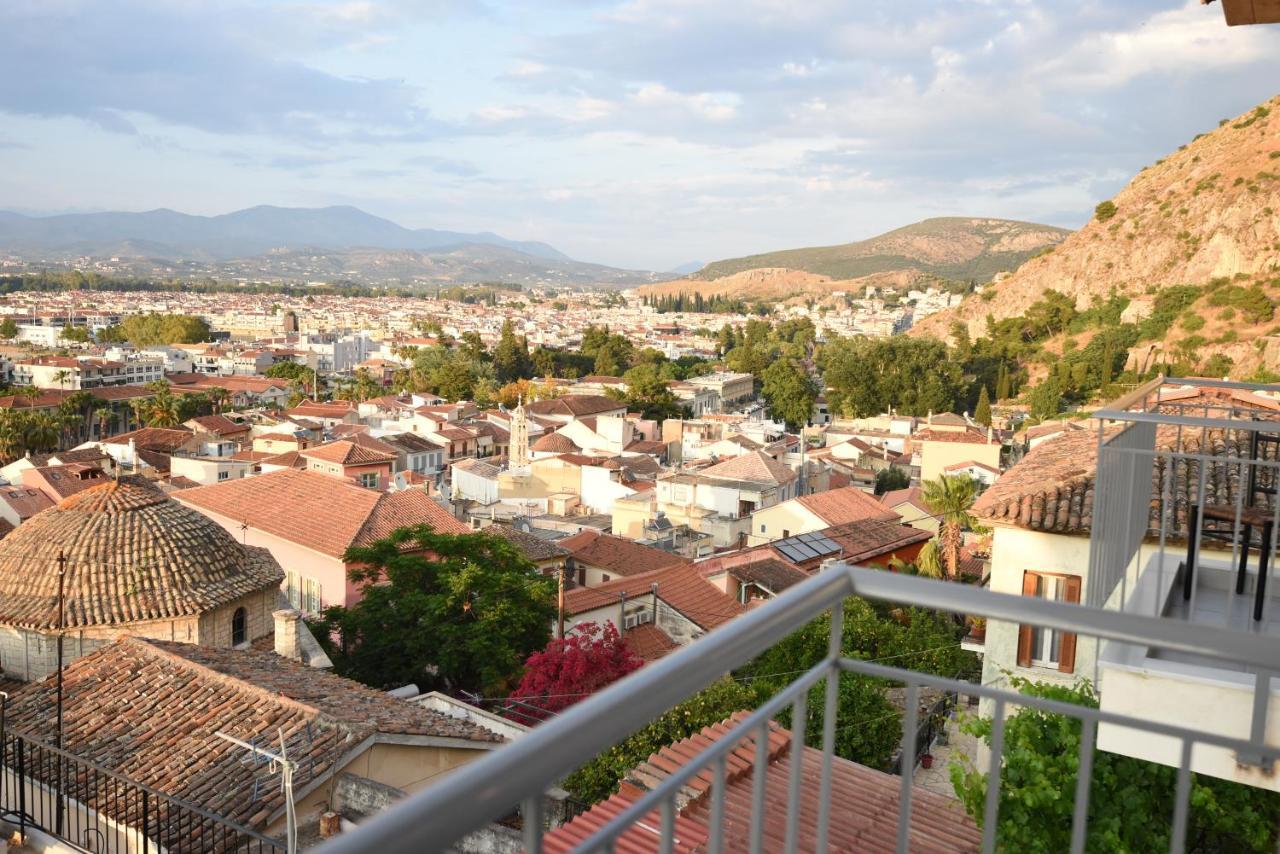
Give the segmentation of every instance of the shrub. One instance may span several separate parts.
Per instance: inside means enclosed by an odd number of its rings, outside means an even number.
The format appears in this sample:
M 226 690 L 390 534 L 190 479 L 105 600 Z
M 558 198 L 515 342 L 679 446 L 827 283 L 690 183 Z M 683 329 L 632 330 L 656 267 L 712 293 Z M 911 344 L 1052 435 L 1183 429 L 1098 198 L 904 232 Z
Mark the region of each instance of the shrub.
M 1098 204 L 1095 209 L 1095 216 L 1099 222 L 1106 222 L 1115 216 L 1117 212 L 1117 208 L 1113 201 L 1108 200 Z
M 1187 314 L 1182 319 L 1180 323 L 1182 328 L 1190 332 L 1194 332 L 1200 330 L 1205 325 L 1205 321 L 1204 317 L 1198 314 Z

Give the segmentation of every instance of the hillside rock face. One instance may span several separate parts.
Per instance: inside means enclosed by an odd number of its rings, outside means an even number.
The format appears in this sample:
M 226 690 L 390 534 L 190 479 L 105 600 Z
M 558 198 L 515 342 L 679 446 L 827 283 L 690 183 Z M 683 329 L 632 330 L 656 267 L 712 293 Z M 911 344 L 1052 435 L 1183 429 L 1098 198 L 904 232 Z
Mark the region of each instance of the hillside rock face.
M 1050 288 L 1074 297 L 1080 310 L 1114 290 L 1137 298 L 1171 285 L 1205 283 L 1214 278 L 1243 276 L 1264 283 L 1274 298 L 1280 290 L 1268 281 L 1280 273 L 1280 111 L 1279 96 L 1201 136 L 1158 163 L 1139 172 L 1113 200 L 1116 213 L 1106 220 L 1095 218 L 1051 252 L 1032 259 L 979 296 L 970 297 L 953 309 L 931 316 L 912 330 L 913 334 L 946 337 L 957 320 L 965 324 L 971 337 L 984 333 L 988 314 L 997 320 L 1020 315 Z
M 1042 247 L 1059 243 L 1069 232 L 1050 226 L 991 218 L 942 217 L 925 220 L 864 240 L 845 244 L 784 250 L 711 263 L 691 278 L 713 280 L 752 269 L 765 268 L 783 268 L 847 280 L 890 271 L 910 271 L 953 280 L 975 279 L 986 282 L 994 273 L 1013 269 Z

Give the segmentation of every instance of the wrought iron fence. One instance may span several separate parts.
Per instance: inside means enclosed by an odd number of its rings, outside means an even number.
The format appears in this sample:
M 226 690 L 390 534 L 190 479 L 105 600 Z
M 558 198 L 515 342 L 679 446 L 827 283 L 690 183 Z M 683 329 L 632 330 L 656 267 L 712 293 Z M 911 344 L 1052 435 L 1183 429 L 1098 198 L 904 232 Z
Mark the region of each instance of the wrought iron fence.
M 250 854 L 286 854 L 284 843 L 111 771 L 27 735 L 6 729 L 0 710 L 0 816 L 14 825 L 25 839 L 29 830 L 38 830 L 82 850 L 107 854 L 147 854 L 154 852 L 208 854 L 243 852 Z

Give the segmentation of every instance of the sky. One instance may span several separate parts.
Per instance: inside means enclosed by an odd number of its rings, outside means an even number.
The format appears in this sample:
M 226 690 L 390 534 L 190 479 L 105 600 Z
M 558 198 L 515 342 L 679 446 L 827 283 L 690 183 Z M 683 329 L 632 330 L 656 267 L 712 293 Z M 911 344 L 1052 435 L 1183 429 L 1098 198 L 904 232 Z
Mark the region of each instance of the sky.
M 409 227 L 495 232 L 514 239 L 545 241 L 579 260 L 652 270 L 783 248 L 849 242 L 934 215 L 995 216 L 1077 227 L 1134 173 L 1197 134 L 1277 93 L 1280 27 L 1226 27 L 1220 7 L 1193 0 L 539 0 L 340 0 L 331 3 L 248 0 L 6 0 L 0 4 L 0 208 L 31 214 L 169 208 L 207 216 L 261 204 L 307 207 L 351 204 Z

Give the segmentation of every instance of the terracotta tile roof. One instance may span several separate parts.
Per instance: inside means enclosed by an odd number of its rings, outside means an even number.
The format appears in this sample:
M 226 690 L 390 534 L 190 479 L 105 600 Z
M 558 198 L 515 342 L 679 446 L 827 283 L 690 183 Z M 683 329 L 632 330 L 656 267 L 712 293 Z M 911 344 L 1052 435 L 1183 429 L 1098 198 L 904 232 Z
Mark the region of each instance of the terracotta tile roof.
M 206 431 L 219 436 L 230 436 L 248 432 L 250 429 L 249 425 L 235 422 L 223 415 L 218 414 L 196 417 L 188 420 L 187 424 L 194 424 Z
M 973 514 L 983 519 L 1012 523 L 1018 526 L 1061 533 L 1087 533 L 1091 528 L 1098 439 L 1092 430 L 1065 433 L 1041 443 L 1004 474 L 978 498 L 973 507 Z
M 0 623 L 44 630 L 57 626 L 58 554 L 66 554 L 66 625 L 71 626 L 113 625 L 202 614 L 254 592 L 278 586 L 285 574 L 266 550 L 242 546 L 221 526 L 176 502 L 140 478 L 124 478 L 84 490 L 29 520 L 0 543 Z
M 297 406 L 288 410 L 283 414 L 290 416 L 297 416 L 315 418 L 343 418 L 358 411 L 354 405 L 347 401 L 319 402 L 304 400 Z
M 483 529 L 483 532 L 502 537 L 513 545 L 530 560 L 536 562 L 568 557 L 570 552 L 556 541 L 547 540 L 504 524 L 493 524 Z
M 340 440 L 299 451 L 304 458 L 345 465 L 362 465 L 394 462 L 398 457 L 393 449 L 382 451 L 351 440 Z
M 281 728 L 292 755 L 300 759 L 294 782 L 301 790 L 338 771 L 353 752 L 371 740 L 396 741 L 399 736 L 432 736 L 492 744 L 502 739 L 476 725 L 391 697 L 384 693 L 264 651 L 220 649 L 127 637 L 72 662 L 64 671 L 65 746 L 68 751 L 122 775 L 259 830 L 284 806 L 278 779 L 245 758 L 244 750 L 215 736 L 217 732 L 261 744 L 277 744 Z M 9 727 L 52 742 L 54 680 L 42 680 L 12 693 L 8 708 Z M 116 816 L 137 823 L 141 818 L 130 813 Z
M 412 433 L 400 433 L 382 437 L 382 442 L 406 453 L 418 453 L 439 450 L 438 446 Z
M 31 486 L 38 486 L 57 501 L 84 490 L 101 484 L 110 479 L 99 465 L 84 463 L 72 463 L 65 465 L 58 465 L 34 468 L 24 474 L 24 484 Z
M 840 525 L 868 519 L 895 520 L 902 518 L 872 495 L 856 487 L 850 486 L 795 498 L 794 500 L 829 525 Z
M 182 503 L 234 521 L 247 520 L 252 527 L 339 559 L 349 546 L 368 543 L 399 526 L 422 523 L 430 524 L 440 533 L 467 533 L 470 529 L 450 515 L 421 490 L 404 490 L 394 493 L 383 493 L 361 487 L 349 481 L 314 472 L 284 469 L 249 478 L 227 481 L 179 493 L 175 498 Z
M 292 450 L 273 455 L 268 455 L 259 460 L 260 464 L 288 467 L 298 469 L 304 469 L 306 464 L 299 451 Z
M 704 579 L 694 565 L 685 563 L 614 580 L 593 588 L 579 587 L 566 592 L 566 613 L 574 615 L 617 603 L 624 592 L 630 598 L 649 595 L 656 583 L 658 597 L 704 630 L 710 630 L 736 617 L 745 610 L 741 604 Z
M 964 430 L 934 430 L 927 428 L 915 432 L 911 438 L 913 442 L 939 442 L 990 445 L 1000 444 L 999 438 L 995 436 L 988 438 L 987 434 L 972 428 L 968 428 Z
M 53 506 L 54 502 L 50 497 L 40 490 L 17 486 L 5 486 L 0 488 L 0 500 L 13 509 L 20 521 L 24 521 Z
M 568 416 L 579 417 L 599 414 L 625 408 L 625 404 L 612 398 L 601 395 L 567 395 L 557 398 L 533 402 L 525 406 L 527 414 L 541 416 Z
M 464 471 L 489 480 L 497 479 L 501 471 L 498 467 L 484 460 L 470 458 L 455 461 L 449 465 L 451 469 Z
M 932 514 L 934 510 L 923 500 L 923 490 L 919 487 L 909 487 L 901 489 L 888 491 L 881 496 L 880 501 L 886 506 L 892 508 L 908 502 L 927 514 Z
M 929 540 L 933 534 L 929 531 L 900 524 L 895 520 L 877 519 L 868 519 L 829 528 L 821 532 L 844 548 L 843 559 L 851 563 L 859 563 L 890 555 L 898 550 Z
M 896 777 L 838 757 L 833 759 L 830 798 L 834 805 L 829 826 L 830 850 L 877 854 L 896 850 L 897 817 L 901 780 Z M 674 772 L 698 761 L 698 755 L 730 736 L 730 729 L 748 715 L 742 711 L 660 751 L 626 775 L 618 794 L 548 834 L 544 842 L 548 854 L 564 854 Z M 982 834 L 956 801 L 918 787 L 913 790 L 908 848 L 913 852 L 977 852 Z M 739 740 L 727 758 L 723 844 L 726 852 L 747 852 L 754 808 L 752 795 L 758 736 L 754 733 Z M 762 825 L 764 851 L 784 849 L 791 776 L 791 733 L 772 721 L 765 751 L 768 764 L 765 776 L 765 813 Z M 701 851 L 710 837 L 712 772 L 709 768 L 685 784 L 677 795 L 676 851 Z M 803 753 L 798 850 L 814 850 L 816 820 L 820 805 L 821 750 L 806 747 Z M 617 841 L 617 851 L 657 852 L 661 820 L 656 812 L 629 828 Z
M 776 594 L 809 577 L 806 573 L 791 563 L 765 551 L 756 559 L 748 562 L 736 564 L 727 567 L 728 573 L 742 583 L 758 584 Z
M 187 428 L 171 428 L 146 427 L 114 436 L 105 440 L 103 444 L 128 446 L 132 440 L 136 448 L 171 453 L 193 441 L 195 435 Z
M 585 530 L 559 541 L 559 546 L 572 555 L 575 562 L 602 569 L 613 575 L 630 576 L 676 565 L 690 564 L 689 560 L 681 556 L 619 537 L 590 530 Z
M 664 631 L 653 623 L 643 623 L 631 629 L 626 630 L 623 639 L 626 646 L 638 657 L 646 662 L 658 660 L 670 652 L 678 648 L 678 644 Z
M 798 476 L 789 467 L 760 451 L 752 451 L 703 469 L 701 474 L 710 477 L 739 480 L 757 483 L 777 485 L 785 485 L 795 480 Z

